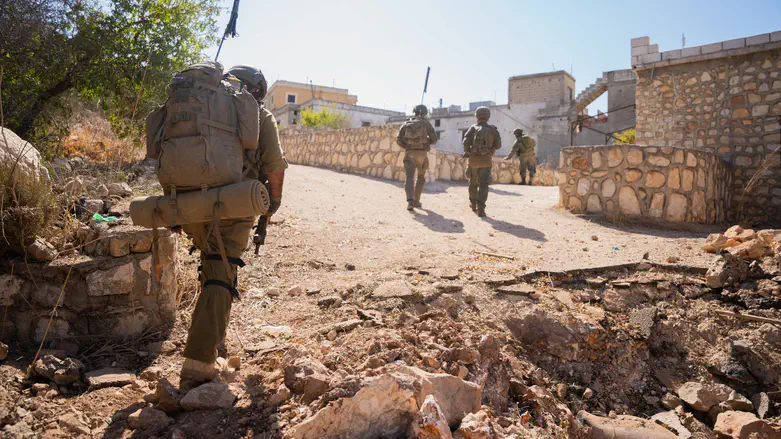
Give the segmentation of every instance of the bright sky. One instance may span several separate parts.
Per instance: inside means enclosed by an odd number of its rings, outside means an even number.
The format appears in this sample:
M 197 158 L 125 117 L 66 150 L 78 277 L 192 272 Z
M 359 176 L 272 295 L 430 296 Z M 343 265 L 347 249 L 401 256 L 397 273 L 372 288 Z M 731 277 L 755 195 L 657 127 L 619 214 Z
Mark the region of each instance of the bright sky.
M 219 61 L 227 67 L 236 64 L 251 64 L 261 68 L 270 85 L 279 79 L 345 88 L 358 97 L 358 104 L 408 112 L 420 102 L 427 65 L 432 68 L 425 105 L 438 107 L 440 97 L 445 105 L 467 105 L 472 101 L 493 100 L 500 104 L 507 103 L 507 79 L 514 75 L 560 70 L 572 71 L 578 92 L 592 83 L 605 71 L 630 68 L 630 38 L 648 35 L 661 51 L 681 48 L 683 33 L 688 47 L 781 30 L 781 1 L 689 0 L 622 1 L 616 0 L 589 1 L 451 0 L 275 0 L 242 0 L 240 7 L 237 29 L 240 37 L 225 41 Z M 224 0 L 226 9 L 219 21 L 222 30 L 227 21 L 232 0 Z M 604 96 L 589 108 L 607 110 Z M 212 58 L 216 52 L 216 47 L 207 52 Z

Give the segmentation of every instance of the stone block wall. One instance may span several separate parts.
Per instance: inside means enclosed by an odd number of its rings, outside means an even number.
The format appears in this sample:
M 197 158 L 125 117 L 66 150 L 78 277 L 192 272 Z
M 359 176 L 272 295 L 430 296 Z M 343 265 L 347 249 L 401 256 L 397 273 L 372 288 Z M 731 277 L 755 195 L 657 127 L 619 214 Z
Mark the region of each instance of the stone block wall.
M 42 339 L 52 310 L 57 301 L 68 271 L 72 268 L 55 317 L 52 322 L 47 339 L 94 336 L 135 337 L 148 329 L 174 321 L 176 304 L 176 236 L 166 229 L 160 229 L 158 268 L 159 277 L 155 278 L 154 259 L 152 253 L 152 231 L 132 226 L 118 226 L 109 228 L 105 223 L 89 231 L 82 254 L 59 258 L 47 264 L 28 262 L 27 267 L 23 260 L 4 260 L 0 264 L 0 291 L 0 308 L 9 307 L 4 330 L 5 340 L 33 341 L 38 342 Z
M 709 152 L 666 146 L 614 145 L 610 146 L 565 147 L 561 153 L 559 173 L 560 198 L 564 207 L 576 213 L 600 214 L 641 218 L 661 222 L 681 223 L 685 222 L 711 224 L 723 222 L 729 205 L 731 175 L 728 168 L 721 158 Z
M 405 181 L 405 172 L 403 164 L 404 151 L 395 141 L 399 126 L 380 126 L 374 127 L 334 130 L 326 129 L 287 128 L 281 131 L 280 135 L 287 159 L 292 163 L 330 168 L 351 173 L 399 181 Z M 433 149 L 428 153 L 429 164 L 426 181 L 465 181 L 466 160 L 460 154 Z M 503 161 L 502 157 L 495 157 L 493 163 L 493 181 L 499 183 L 519 183 L 518 162 Z
M 636 55 L 632 62 L 637 75 L 636 102 L 637 119 L 636 128 L 638 144 L 672 146 L 711 152 L 720 155 L 732 168 L 730 220 L 735 221 L 746 219 L 753 222 L 781 222 L 781 167 L 778 150 L 781 146 L 781 31 L 758 36 L 659 53 Z M 642 44 L 649 45 L 649 40 L 645 37 Z M 748 184 L 756 174 L 753 185 Z

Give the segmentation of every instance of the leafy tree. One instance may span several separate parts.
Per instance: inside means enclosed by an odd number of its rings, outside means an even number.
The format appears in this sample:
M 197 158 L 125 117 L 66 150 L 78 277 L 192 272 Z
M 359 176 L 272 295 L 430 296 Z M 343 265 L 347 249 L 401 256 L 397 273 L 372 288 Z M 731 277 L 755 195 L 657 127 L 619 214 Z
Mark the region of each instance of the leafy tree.
M 331 128 L 336 129 L 349 127 L 349 122 L 345 113 L 338 112 L 331 108 L 322 108 L 316 112 L 310 107 L 301 110 L 301 116 L 302 124 L 307 127 L 318 128 Z
M 615 134 L 615 136 L 618 140 L 615 141 L 615 144 L 634 144 L 636 139 L 636 130 L 633 128 Z
M 142 121 L 156 103 L 165 100 L 165 86 L 174 72 L 203 58 L 202 51 L 217 39 L 216 18 L 219 12 L 218 0 L 5 0 L 0 8 L 0 61 L 4 74 L 2 89 L 5 125 L 24 137 L 31 134 L 46 107 L 61 101 L 66 94 L 75 92 L 85 99 L 99 103 L 116 127 L 125 128 L 124 135 L 138 129 Z

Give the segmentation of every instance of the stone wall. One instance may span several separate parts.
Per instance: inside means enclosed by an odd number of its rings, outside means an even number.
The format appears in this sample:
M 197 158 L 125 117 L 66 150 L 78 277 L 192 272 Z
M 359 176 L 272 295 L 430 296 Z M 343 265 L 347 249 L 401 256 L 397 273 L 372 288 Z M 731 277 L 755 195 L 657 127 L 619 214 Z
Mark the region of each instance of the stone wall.
M 40 341 L 46 329 L 52 308 L 56 304 L 68 272 L 72 268 L 55 317 L 52 322 L 47 339 L 96 336 L 135 337 L 148 329 L 175 321 L 176 293 L 176 236 L 166 229 L 160 229 L 159 254 L 159 279 L 155 279 L 154 260 L 151 252 L 153 231 L 131 226 L 117 226 L 109 228 L 105 223 L 97 223 L 93 228 L 82 230 L 84 245 L 81 254 L 62 257 L 45 264 L 8 259 L 0 262 L 0 305 L 8 313 L 3 330 L 5 340 Z
M 729 189 L 731 177 L 728 167 L 717 155 L 708 152 L 665 146 L 614 145 L 604 146 L 570 147 L 562 149 L 559 172 L 560 199 L 564 207 L 576 213 L 604 214 L 610 216 L 638 217 L 660 222 L 680 223 L 685 222 L 713 224 L 723 222 L 730 197 Z
M 741 220 L 741 215 L 753 222 L 781 221 L 781 169 L 777 153 L 766 159 L 781 146 L 781 32 L 659 53 L 647 37 L 633 40 L 633 65 L 638 76 L 636 99 L 638 144 L 684 147 L 718 154 L 732 166 L 732 203 L 729 214 L 731 220 Z M 748 183 L 755 174 L 761 176 L 752 190 L 746 193 L 743 210 L 741 205 Z M 765 163 L 770 167 L 759 171 Z
M 292 163 L 329 168 L 351 173 L 400 181 L 406 179 L 403 165 L 404 151 L 395 141 L 399 126 L 381 126 L 375 127 L 336 130 L 324 129 L 288 128 L 281 131 L 280 135 L 287 159 Z M 429 153 L 429 168 L 426 177 L 427 181 L 465 181 L 465 161 L 460 154 L 432 149 Z M 501 157 L 495 157 L 493 163 L 493 181 L 499 183 L 519 183 L 518 162 L 503 161 Z

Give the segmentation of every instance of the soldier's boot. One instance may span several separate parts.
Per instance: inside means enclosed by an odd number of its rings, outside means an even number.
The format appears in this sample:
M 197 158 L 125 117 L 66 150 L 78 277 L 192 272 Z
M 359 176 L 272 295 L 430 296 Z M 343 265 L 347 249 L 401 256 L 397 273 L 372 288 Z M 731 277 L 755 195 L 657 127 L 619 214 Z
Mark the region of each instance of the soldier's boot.
M 419 201 L 414 201 L 413 206 L 416 208 L 422 208 L 422 203 Z
M 215 365 L 188 358 L 185 358 L 185 361 L 180 372 L 180 389 L 182 392 L 186 392 L 206 382 L 214 380 L 217 375 L 217 369 Z
M 480 217 L 486 217 L 485 206 L 483 205 L 479 205 L 477 211 L 477 216 Z
M 413 211 L 415 206 L 414 205 L 414 200 L 408 200 L 407 210 L 409 211 Z
M 419 177 L 416 182 L 414 193 L 414 199 L 413 206 L 416 208 L 421 208 L 422 206 L 420 200 L 423 192 L 423 188 L 425 183 L 425 177 L 421 177 L 425 174 L 419 171 Z
M 470 206 L 472 211 L 476 212 L 478 208 L 478 205 L 476 201 L 470 200 Z

